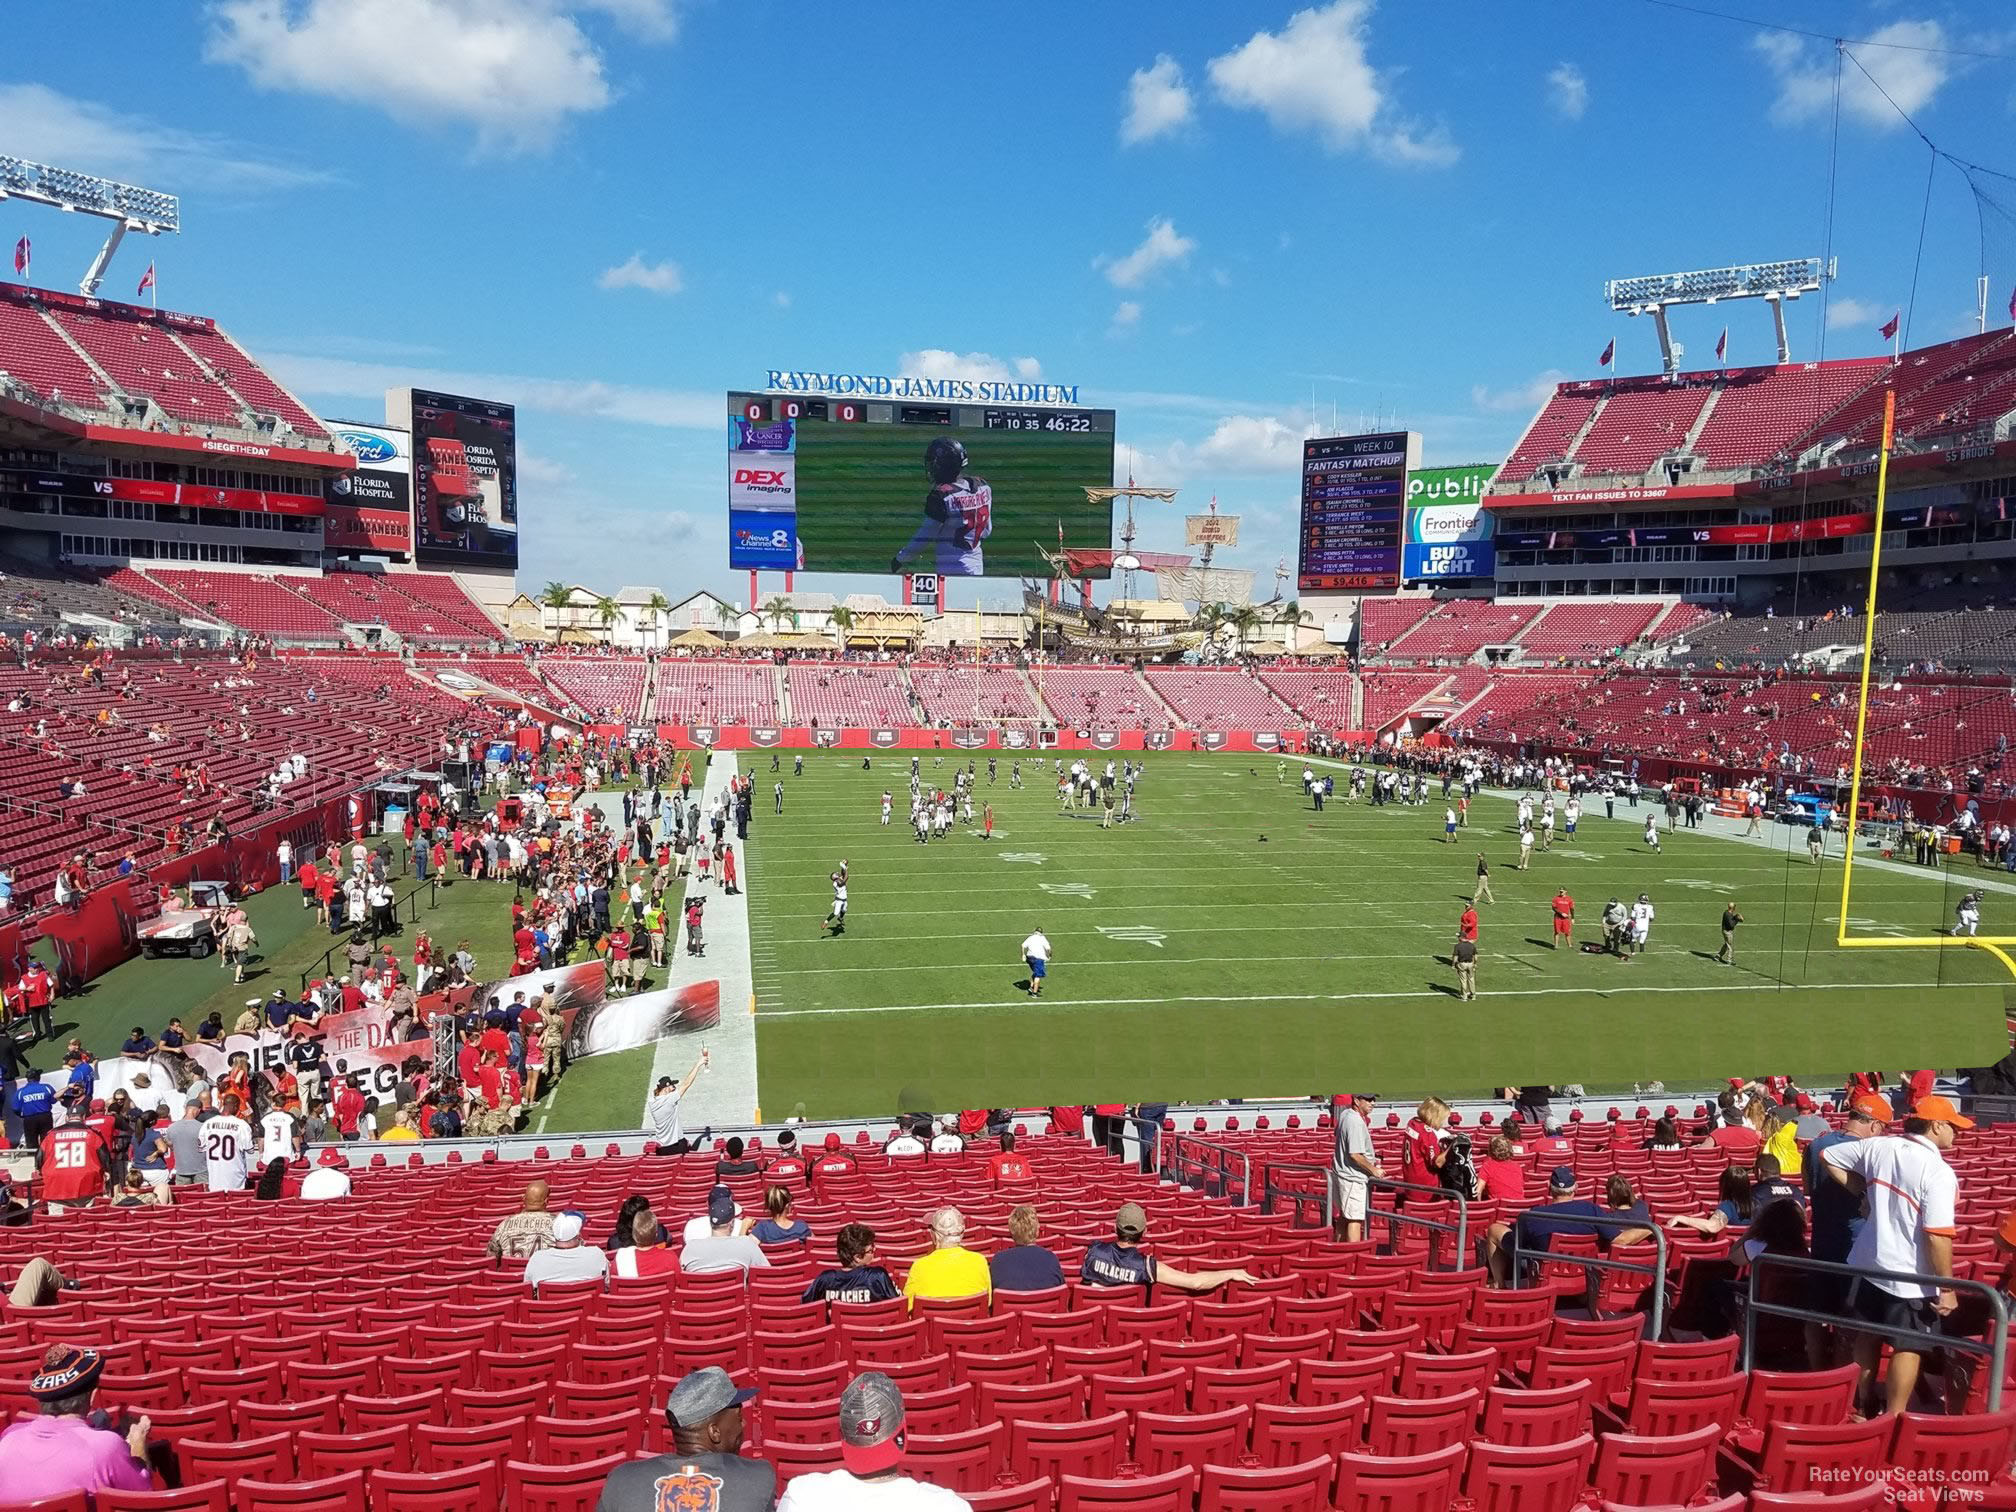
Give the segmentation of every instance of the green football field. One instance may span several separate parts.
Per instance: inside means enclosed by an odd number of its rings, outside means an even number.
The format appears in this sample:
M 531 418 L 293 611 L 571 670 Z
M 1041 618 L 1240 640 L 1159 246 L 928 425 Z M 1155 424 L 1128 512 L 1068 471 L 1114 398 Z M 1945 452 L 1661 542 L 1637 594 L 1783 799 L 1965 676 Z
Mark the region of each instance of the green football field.
M 1111 542 L 1111 503 L 1088 504 L 1082 487 L 1108 484 L 1112 478 L 1113 433 L 992 432 L 973 428 L 808 421 L 801 422 L 796 463 L 797 523 L 806 571 L 888 573 L 892 558 L 921 524 L 928 485 L 922 461 L 927 443 L 941 435 L 956 438 L 968 448 L 970 473 L 985 479 L 993 490 L 993 529 L 982 548 L 988 576 L 1049 575 L 1036 546 L 1055 546 L 1060 521 L 1069 545 L 1106 548 Z M 934 571 L 929 552 L 907 564 L 912 571 Z
M 1771 849 L 1701 830 L 1663 837 L 1663 855 L 1642 847 L 1643 810 L 1591 817 L 1520 874 L 1510 800 L 1484 796 L 1456 845 L 1442 842 L 1442 802 L 1403 808 L 1333 801 L 1318 815 L 1298 789 L 1299 765 L 1253 756 L 1149 755 L 1133 823 L 1103 832 L 1093 812 L 1060 813 L 1051 761 L 1024 760 L 1025 789 L 1010 790 L 1008 758 L 991 788 L 980 756 L 980 796 L 995 806 L 994 840 L 957 825 L 950 839 L 919 846 L 906 825 L 908 753 L 818 753 L 790 789 L 787 815 L 761 818 L 748 845 L 761 1104 L 766 1116 L 888 1114 L 899 1109 L 1310 1094 L 1360 1086 L 1376 1092 L 1457 1094 L 1530 1081 L 1620 1086 L 1788 1071 L 1820 1083 L 1851 1069 L 1983 1065 L 2006 1053 L 2005 970 L 1978 951 L 1838 949 L 1839 844 L 1821 867 L 1809 863 L 1799 831 L 1778 830 Z M 1976 870 L 1864 867 L 1858 859 L 1851 926 L 1856 935 L 1926 935 L 1943 931 Z M 1649 893 L 1657 911 L 1648 953 L 1633 961 L 1549 947 L 1549 898 L 1565 882 L 1579 909 L 1578 940 L 1598 938 L 1595 922 L 1609 896 Z M 1459 1003 L 1447 954 L 1482 850 L 1490 855 L 1496 904 L 1483 906 L 1478 1003 Z M 1056 951 L 1043 998 L 1028 998 L 1019 942 L 1040 925 Z M 851 914 L 843 937 L 822 933 L 833 867 L 848 860 Z M 1733 898 L 1745 917 L 1734 966 L 1716 963 L 1722 906 Z M 2016 912 L 2016 894 L 1988 893 L 1983 933 L 2004 933 Z M 883 788 L 897 795 L 893 824 L 878 824 Z M 949 788 L 955 760 L 923 769 Z

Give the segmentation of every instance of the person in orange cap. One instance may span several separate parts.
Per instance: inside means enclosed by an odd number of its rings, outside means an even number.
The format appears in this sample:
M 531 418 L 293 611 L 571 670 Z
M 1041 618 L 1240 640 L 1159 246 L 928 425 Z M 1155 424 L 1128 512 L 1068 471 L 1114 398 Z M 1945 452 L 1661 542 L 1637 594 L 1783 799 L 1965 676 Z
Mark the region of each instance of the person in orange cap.
M 1936 1280 L 1952 1277 L 1957 1176 L 1943 1156 L 1974 1123 L 1942 1095 L 1919 1097 L 1899 1136 L 1882 1135 L 1832 1144 L 1816 1162 L 1827 1180 L 1862 1198 L 1867 1218 L 1854 1237 L 1847 1263 L 1868 1274 L 1855 1277 L 1850 1302 L 1852 1318 L 1884 1327 L 1889 1333 L 1857 1332 L 1853 1351 L 1861 1372 L 1860 1393 L 1866 1407 L 1871 1404 L 1874 1375 L 1885 1342 L 1894 1352 L 1884 1383 L 1883 1412 L 1894 1415 L 1907 1409 L 1926 1354 L 1938 1351 L 1938 1321 L 1957 1307 L 1957 1294 Z M 1928 1281 L 1895 1279 L 1897 1273 L 1931 1277 Z M 1857 1103 L 1874 1114 L 1864 1099 Z

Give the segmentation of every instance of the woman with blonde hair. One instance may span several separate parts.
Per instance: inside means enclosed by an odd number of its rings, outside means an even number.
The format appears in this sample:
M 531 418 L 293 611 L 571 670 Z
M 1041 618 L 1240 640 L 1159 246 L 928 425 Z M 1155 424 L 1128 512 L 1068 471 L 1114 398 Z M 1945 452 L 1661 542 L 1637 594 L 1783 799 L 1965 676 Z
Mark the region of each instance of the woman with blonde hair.
M 751 1230 L 752 1237 L 764 1244 L 807 1241 L 810 1237 L 809 1224 L 792 1216 L 793 1198 L 788 1187 L 772 1184 L 766 1189 L 765 1200 L 766 1217 L 756 1222 Z
M 1433 1188 L 1439 1186 L 1439 1174 L 1447 1159 L 1444 1139 L 1451 1112 L 1449 1105 L 1440 1098 L 1431 1096 L 1419 1104 L 1416 1113 L 1403 1130 L 1401 1172 L 1401 1181 L 1407 1185 Z M 1394 1193 L 1395 1207 L 1404 1206 L 1409 1193 L 1402 1191 Z
M 1803 1155 L 1797 1141 L 1797 1114 L 1793 1109 L 1781 1106 L 1769 1109 L 1764 1115 L 1760 1129 L 1763 1153 L 1775 1156 L 1779 1163 L 1780 1174 L 1796 1179 L 1802 1175 Z

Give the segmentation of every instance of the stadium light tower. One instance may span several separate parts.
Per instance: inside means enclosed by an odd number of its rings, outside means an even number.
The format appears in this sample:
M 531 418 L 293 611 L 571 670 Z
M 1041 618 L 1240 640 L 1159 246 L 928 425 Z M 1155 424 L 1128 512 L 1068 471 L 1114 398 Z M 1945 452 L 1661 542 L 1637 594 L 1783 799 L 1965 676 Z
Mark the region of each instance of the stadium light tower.
M 1724 300 L 1760 298 L 1769 303 L 1774 322 L 1778 363 L 1791 361 L 1783 307 L 1785 301 L 1816 291 L 1836 276 L 1836 261 L 1805 258 L 1705 270 L 1619 279 L 1605 282 L 1605 296 L 1612 310 L 1633 316 L 1651 314 L 1657 329 L 1666 375 L 1677 374 L 1685 348 L 1672 340 L 1666 316 L 1668 305 L 1715 304 Z
M 111 221 L 112 228 L 79 284 L 80 294 L 94 296 L 112 259 L 128 230 L 151 235 L 180 232 L 179 201 L 174 195 L 0 154 L 0 201 L 12 198 L 50 206 L 68 213 L 88 214 Z

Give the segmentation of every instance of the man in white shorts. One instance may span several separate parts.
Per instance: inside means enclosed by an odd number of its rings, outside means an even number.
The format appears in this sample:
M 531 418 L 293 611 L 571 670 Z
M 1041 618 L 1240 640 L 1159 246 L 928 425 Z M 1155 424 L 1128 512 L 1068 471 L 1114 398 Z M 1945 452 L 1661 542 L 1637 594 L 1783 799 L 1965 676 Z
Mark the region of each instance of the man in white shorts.
M 1336 1216 L 1345 1243 L 1362 1241 L 1369 1202 L 1369 1180 L 1385 1173 L 1374 1157 L 1368 1119 L 1375 1100 L 1371 1094 L 1355 1093 L 1337 1115 L 1332 1174 Z

